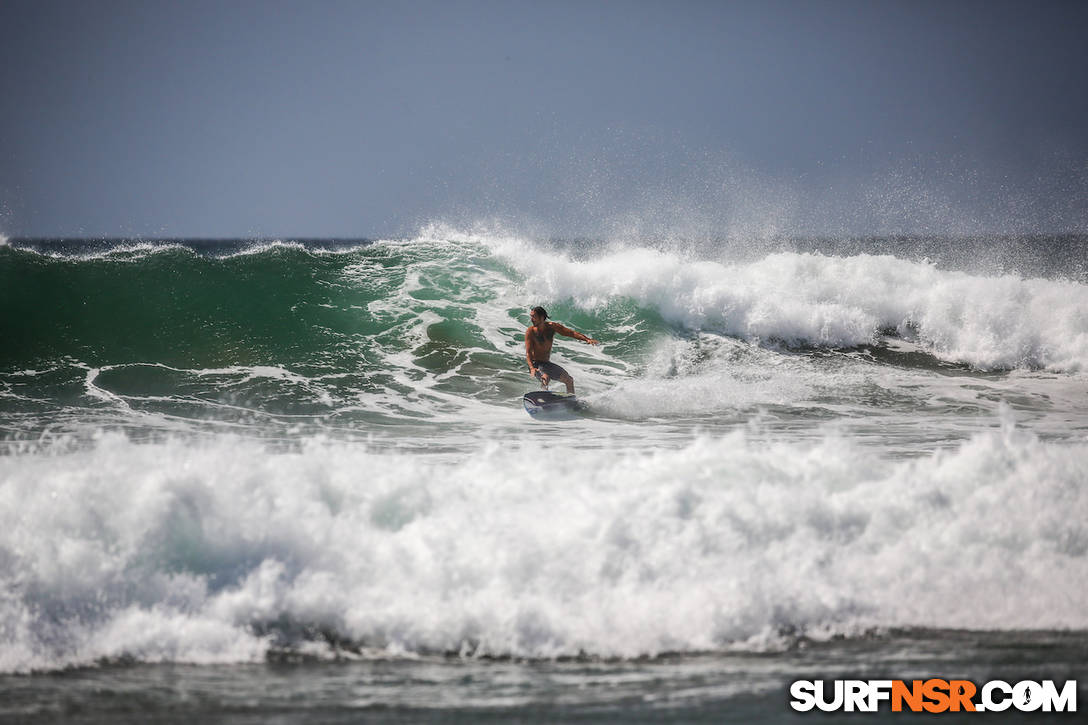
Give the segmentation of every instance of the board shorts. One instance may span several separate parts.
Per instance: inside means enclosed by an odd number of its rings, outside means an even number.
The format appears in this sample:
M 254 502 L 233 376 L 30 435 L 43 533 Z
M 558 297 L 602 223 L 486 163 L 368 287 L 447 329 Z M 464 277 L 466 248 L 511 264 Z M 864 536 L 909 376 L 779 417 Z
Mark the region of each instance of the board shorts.
M 559 380 L 568 373 L 560 366 L 554 363 L 547 361 L 539 361 L 533 360 L 533 366 L 537 371 L 534 377 L 540 378 L 541 373 L 546 373 L 550 380 Z

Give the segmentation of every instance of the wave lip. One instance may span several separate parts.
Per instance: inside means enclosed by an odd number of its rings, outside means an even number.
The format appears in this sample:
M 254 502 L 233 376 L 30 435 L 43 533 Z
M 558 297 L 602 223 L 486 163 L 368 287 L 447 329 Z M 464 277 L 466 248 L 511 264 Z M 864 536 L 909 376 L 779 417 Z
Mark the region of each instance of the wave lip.
M 344 648 L 393 656 L 445 653 L 542 658 L 579 655 L 619 657 L 776 646 L 784 632 L 819 636 L 886 627 L 1001 629 L 1088 629 L 1088 490 L 1088 444 L 1054 444 L 1007 426 L 927 459 L 892 463 L 834 436 L 815 443 L 754 444 L 742 433 L 697 440 L 681 450 L 576 450 L 543 468 L 518 451 L 486 447 L 452 465 L 315 439 L 297 453 L 272 453 L 250 440 L 134 444 L 117 435 L 104 435 L 95 448 L 72 453 L 8 456 L 0 464 L 0 671 L 51 670 L 115 659 L 192 662 L 255 661 L 279 649 L 333 655 Z
M 1076 372 L 1088 368 L 1088 285 L 1063 280 L 1025 279 L 1011 275 L 992 278 L 939 269 L 929 263 L 862 254 L 845 258 L 808 253 L 776 252 L 750 264 L 695 259 L 683 254 L 647 248 L 614 247 L 586 261 L 548 253 L 516 240 L 503 239 L 492 242 L 495 252 L 510 261 L 524 275 L 529 294 L 542 299 L 567 300 L 584 309 L 597 310 L 617 300 L 631 300 L 683 328 L 728 334 L 750 340 L 783 342 L 789 345 L 845 348 L 871 344 L 889 333 L 919 342 L 944 361 L 967 363 L 979 369 L 1045 368 L 1056 371 Z
M 17 238 L 1 238 L 0 246 L 9 246 L 20 252 L 52 259 L 80 262 L 106 261 L 117 262 L 138 262 L 157 255 L 180 251 L 203 257 L 218 259 L 274 253 L 280 250 L 294 250 L 317 256 L 352 254 L 372 244 L 371 240 L 363 239 L 256 238 L 252 239 L 158 238 L 147 239 L 135 238 L 71 239 Z

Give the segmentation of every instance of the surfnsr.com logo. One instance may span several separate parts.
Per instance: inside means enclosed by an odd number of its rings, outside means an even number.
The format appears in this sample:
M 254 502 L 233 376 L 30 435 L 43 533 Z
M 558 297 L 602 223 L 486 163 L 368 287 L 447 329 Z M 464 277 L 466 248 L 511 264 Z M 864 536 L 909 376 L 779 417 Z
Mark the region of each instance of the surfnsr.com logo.
M 1012 684 L 999 680 L 991 680 L 980 687 L 968 680 L 933 679 L 923 680 L 835 680 L 831 684 L 821 680 L 800 680 L 793 682 L 790 688 L 790 705 L 794 710 L 804 712 L 818 709 L 823 711 L 874 712 L 888 705 L 893 713 L 902 711 L 935 713 L 954 712 L 1000 712 L 1012 708 L 1024 712 L 1075 712 L 1077 708 L 1077 682 L 1069 679 L 1059 688 L 1052 679 L 1039 682 L 1027 680 Z

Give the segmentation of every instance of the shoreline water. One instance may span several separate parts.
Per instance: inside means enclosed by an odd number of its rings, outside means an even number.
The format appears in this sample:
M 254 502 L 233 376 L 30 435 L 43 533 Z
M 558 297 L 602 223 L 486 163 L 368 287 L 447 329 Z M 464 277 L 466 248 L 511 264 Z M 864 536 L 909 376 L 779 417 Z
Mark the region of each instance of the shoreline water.
M 801 722 L 813 716 L 789 708 L 789 684 L 796 680 L 923 678 L 967 679 L 973 682 L 1079 679 L 1078 699 L 1086 697 L 1082 652 L 1088 647 L 1088 632 L 977 632 L 957 630 L 919 630 L 821 642 L 799 640 L 783 652 L 666 655 L 649 660 L 524 661 L 444 657 L 367 659 L 362 661 L 300 661 L 296 658 L 249 665 L 114 664 L 35 676 L 0 676 L 0 689 L 6 693 L 0 720 L 24 718 L 39 722 L 189 722 L 193 721 L 243 723 L 282 719 L 330 722 L 483 722 L 660 722 Z M 933 716 L 890 712 L 887 704 L 878 713 L 822 715 L 821 719 L 924 722 Z M 1070 721 L 1070 713 L 1022 713 L 1014 710 L 985 716 L 995 722 Z

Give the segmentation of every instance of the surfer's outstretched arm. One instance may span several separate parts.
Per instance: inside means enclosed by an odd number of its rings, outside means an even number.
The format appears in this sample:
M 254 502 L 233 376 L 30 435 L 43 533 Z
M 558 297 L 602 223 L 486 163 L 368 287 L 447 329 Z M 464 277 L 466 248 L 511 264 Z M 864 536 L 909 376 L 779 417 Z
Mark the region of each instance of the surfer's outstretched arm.
M 587 343 L 593 345 L 599 345 L 598 341 L 572 329 L 566 327 L 560 323 L 552 322 L 552 328 L 558 333 Z

